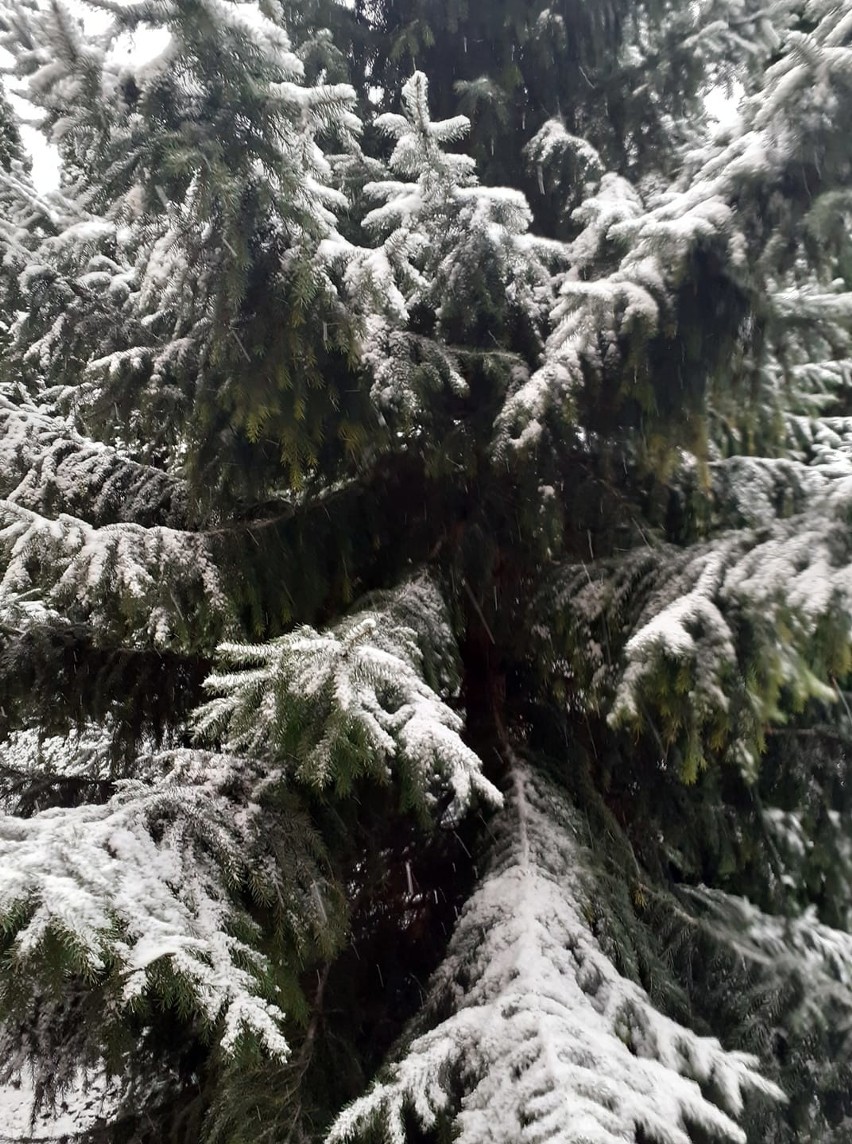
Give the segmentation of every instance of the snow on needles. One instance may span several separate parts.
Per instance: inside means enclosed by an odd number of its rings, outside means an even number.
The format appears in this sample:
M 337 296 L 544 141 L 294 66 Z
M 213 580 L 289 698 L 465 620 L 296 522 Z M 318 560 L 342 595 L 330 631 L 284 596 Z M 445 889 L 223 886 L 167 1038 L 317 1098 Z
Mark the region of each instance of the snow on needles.
M 650 337 L 657 332 L 662 305 L 672 296 L 691 250 L 711 239 L 726 253 L 732 272 L 741 264 L 747 243 L 736 205 L 741 192 L 757 179 L 770 180 L 797 162 L 820 165 L 819 153 L 832 133 L 845 128 L 838 123 L 837 91 L 842 90 L 852 69 L 852 48 L 848 43 L 850 16 L 846 6 L 827 0 L 810 0 L 806 7 L 810 31 L 787 30 L 780 57 L 767 69 L 763 88 L 743 104 L 741 116 L 727 135 L 723 133 L 695 149 L 679 183 L 662 191 L 642 191 L 614 173 L 606 173 L 571 217 L 583 229 L 573 243 L 573 267 L 563 278 L 560 300 L 552 314 L 553 328 L 541 368 L 511 396 L 497 422 L 499 448 L 525 448 L 538 440 L 548 411 L 568 408 L 583 379 L 583 369 L 603 370 L 606 356 L 621 342 Z M 804 306 L 830 317 L 848 320 L 851 302 L 847 294 L 808 295 L 793 291 L 780 293 L 774 302 L 780 313 Z M 571 140 L 561 138 L 559 125 L 550 123 L 531 145 L 530 158 L 541 167 L 557 145 L 564 151 Z M 711 42 L 726 20 L 701 32 Z M 601 198 L 607 208 L 615 198 L 615 209 L 600 209 Z
M 96 528 L 79 519 L 63 514 L 51 519 L 8 500 L 0 500 L 0 546 L 4 567 L 0 585 L 0 608 L 13 607 L 20 601 L 36 597 L 75 620 L 84 618 L 105 623 L 123 622 L 130 630 L 133 640 L 168 647 L 188 622 L 179 602 L 182 597 L 187 608 L 193 600 L 201 618 L 215 630 L 231 610 L 205 535 L 157 526 L 146 528 L 134 523 L 118 523 Z
M 118 448 L 83 436 L 75 429 L 72 418 L 51 412 L 26 397 L 8 392 L 12 387 L 0 386 L 0 497 L 45 515 L 59 503 L 69 512 L 97 525 L 120 518 L 141 523 L 179 514 L 185 502 L 185 491 L 179 478 L 158 469 L 135 462 Z
M 364 1138 L 372 1125 L 389 1144 L 405 1144 L 405 1115 L 410 1111 L 426 1130 L 449 1118 L 458 1144 L 510 1144 L 546 1140 L 551 1144 L 632 1144 L 638 1131 L 659 1144 L 690 1144 L 689 1125 L 696 1125 L 713 1138 L 745 1144 L 746 1136 L 736 1122 L 748 1090 L 783 1100 L 780 1090 L 758 1074 L 754 1057 L 724 1050 L 716 1038 L 702 1037 L 659 1013 L 643 989 L 621 976 L 603 952 L 586 919 L 584 903 L 593 892 L 574 816 L 563 796 L 513 758 L 514 787 L 502 820 L 492 867 L 464 909 L 445 960 L 432 985 L 428 1010 L 455 1011 L 428 1031 L 415 1037 L 375 1087 L 341 1114 L 329 1135 L 329 1144 Z M 705 1094 L 709 1085 L 717 1095 L 718 1105 Z
M 205 683 L 214 696 L 197 714 L 199 734 L 221 738 L 229 750 L 265 757 L 271 750 L 276 757 L 293 759 L 294 778 L 311 786 L 346 785 L 362 770 L 385 782 L 395 770 L 405 800 L 429 810 L 443 793 L 451 798 L 444 820 L 451 822 L 466 811 L 475 795 L 497 804 L 501 796 L 482 775 L 480 760 L 461 738 L 463 720 L 424 678 L 424 669 L 437 658 L 447 663 L 447 650 L 455 647 L 438 590 L 426 578 L 413 581 L 322 633 L 306 626 L 261 646 L 222 644 L 219 657 L 233 669 L 217 671 Z M 415 620 L 410 597 L 415 595 L 427 622 Z
M 173 975 L 183 983 L 193 1008 L 212 1026 L 223 1019 L 222 1046 L 230 1052 L 242 1031 L 254 1035 L 270 1054 L 285 1056 L 288 1048 L 277 1026 L 283 1014 L 260 994 L 265 961 L 250 944 L 234 935 L 235 910 L 221 868 L 230 869 L 231 882 L 238 881 L 252 848 L 252 834 L 259 807 L 251 798 L 252 768 L 243 760 L 194 752 L 177 752 L 148 760 L 149 779 L 124 780 L 108 803 L 47 810 L 28 818 L 0 814 L 0 913 L 5 917 L 24 911 L 10 955 L 23 967 L 51 935 L 71 947 L 79 970 L 95 978 L 109 972 L 124 984 L 105 1020 L 114 1019 L 148 989 L 150 975 L 167 962 Z M 243 791 L 243 808 L 235 807 L 234 786 Z

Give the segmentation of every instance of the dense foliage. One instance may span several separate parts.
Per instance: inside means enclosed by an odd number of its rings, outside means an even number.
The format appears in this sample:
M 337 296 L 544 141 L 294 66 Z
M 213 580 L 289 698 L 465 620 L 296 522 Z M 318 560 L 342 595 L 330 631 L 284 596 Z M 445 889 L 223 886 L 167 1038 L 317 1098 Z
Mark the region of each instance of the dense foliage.
M 852 407 L 852 4 L 847 0 L 605 0 L 360 0 L 96 0 L 86 12 L 61 0 L 0 0 L 0 35 L 15 109 L 29 104 L 61 162 L 58 191 L 34 187 L 11 100 L 0 108 L 0 1080 L 27 1076 L 43 1109 L 90 1087 L 107 1092 L 100 1114 L 79 1119 L 81 1140 L 131 1144 L 459 1141 L 469 1144 L 852 1140 Z M 740 104 L 723 128 L 709 110 L 725 91 Z

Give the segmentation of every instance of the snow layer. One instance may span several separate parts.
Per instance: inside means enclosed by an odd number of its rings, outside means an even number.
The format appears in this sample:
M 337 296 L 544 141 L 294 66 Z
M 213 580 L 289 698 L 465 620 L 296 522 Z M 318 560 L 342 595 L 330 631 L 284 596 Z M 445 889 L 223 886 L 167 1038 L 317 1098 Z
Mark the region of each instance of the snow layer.
M 109 1113 L 110 1105 L 97 1085 L 86 1092 L 82 1088 L 67 1092 L 55 1110 L 42 1112 L 31 1122 L 33 1089 L 24 1081 L 18 1086 L 8 1085 L 0 1086 L 0 1144 L 25 1144 L 28 1140 L 49 1141 L 67 1141 L 77 1133 L 94 1125 Z
M 390 1144 L 406 1144 L 405 1115 L 409 1110 L 426 1129 L 445 1116 L 454 1122 L 458 1144 L 513 1144 L 546 1140 L 551 1144 L 633 1144 L 638 1129 L 657 1144 L 690 1144 L 688 1124 L 697 1124 L 712 1138 L 745 1144 L 746 1136 L 736 1123 L 748 1090 L 780 1100 L 780 1091 L 756 1072 L 756 1060 L 742 1053 L 726 1051 L 716 1039 L 700 1036 L 659 1013 L 641 987 L 621 976 L 603 952 L 590 926 L 586 904 L 592 894 L 582 872 L 587 861 L 571 810 L 563 796 L 513 758 L 514 786 L 500 831 L 494 865 L 466 906 L 431 992 L 430 1011 L 452 1009 L 452 1014 L 411 1042 L 386 1077 L 338 1118 L 329 1138 L 330 1144 L 365 1138 L 372 1124 Z M 718 1105 L 704 1093 L 714 1090 Z

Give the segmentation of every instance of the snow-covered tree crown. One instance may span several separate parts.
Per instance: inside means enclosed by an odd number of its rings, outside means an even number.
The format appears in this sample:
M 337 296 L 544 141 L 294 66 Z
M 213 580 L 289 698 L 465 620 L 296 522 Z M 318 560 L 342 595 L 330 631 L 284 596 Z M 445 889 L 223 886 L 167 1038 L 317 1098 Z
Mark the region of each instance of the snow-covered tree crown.
M 109 1135 L 146 1144 L 371 1139 L 697 1140 L 842 1141 L 849 1124 L 850 727 L 849 450 L 850 325 L 848 4 L 662 3 L 438 3 L 100 3 L 97 32 L 60 4 L 9 0 L 0 18 L 16 77 L 62 157 L 61 190 L 39 195 L 0 106 L 0 891 L 6 971 L 0 975 L 0 1038 L 9 1075 L 27 1067 L 47 1100 L 91 1067 L 114 1076 Z M 738 120 L 711 130 L 702 93 L 721 80 L 743 85 Z M 157 56 L 143 63 L 124 54 L 136 29 L 159 34 Z
M 361 126 L 351 110 L 354 93 L 345 85 L 308 85 L 281 25 L 253 5 L 112 5 L 112 24 L 93 44 L 83 40 L 76 16 L 62 6 L 11 5 L 7 38 L 16 52 L 29 99 L 44 108 L 74 195 L 71 218 L 51 219 L 25 279 L 33 310 L 23 318 L 17 335 L 23 360 L 56 381 L 73 384 L 101 423 L 104 392 L 122 409 L 141 388 L 144 435 L 185 453 L 188 445 L 203 453 L 205 435 L 221 433 L 223 414 L 249 439 L 273 437 L 296 474 L 314 460 L 329 402 L 328 384 L 318 385 L 322 359 L 350 352 L 353 330 L 316 258 L 318 243 L 335 233 L 336 215 L 346 202 L 331 185 L 331 169 L 317 141 L 320 133 L 345 144 Z M 141 24 L 168 37 L 158 57 L 129 69 L 119 54 L 119 40 Z M 289 393 L 290 419 L 303 420 L 318 389 L 314 441 L 268 422 L 283 393 Z M 277 305 L 291 311 L 290 319 L 273 327 L 264 314 Z M 308 386 L 293 373 L 306 366 L 313 379 Z M 196 380 L 190 391 L 178 379 L 188 370 Z M 81 357 L 89 369 L 83 378 L 74 372 Z M 356 437 L 354 425 L 344 433 L 350 449 Z

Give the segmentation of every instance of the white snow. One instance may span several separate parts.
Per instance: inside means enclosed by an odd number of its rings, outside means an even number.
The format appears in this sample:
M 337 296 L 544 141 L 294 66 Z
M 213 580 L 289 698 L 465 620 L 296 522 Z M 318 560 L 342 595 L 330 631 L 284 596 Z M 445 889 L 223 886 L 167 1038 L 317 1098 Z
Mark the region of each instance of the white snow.
M 228 750 L 262 758 L 278 740 L 284 740 L 290 719 L 306 718 L 297 705 L 310 699 L 316 730 L 302 729 L 303 755 L 293 761 L 300 781 L 322 788 L 339 780 L 339 761 L 354 749 L 368 752 L 370 768 L 381 778 L 396 773 L 416 788 L 415 794 L 431 806 L 440 791 L 453 795 L 445 820 L 450 823 L 468 810 L 475 796 L 499 804 L 500 794 L 483 776 L 481 761 L 462 740 L 463 718 L 424 680 L 424 655 L 446 657 L 454 642 L 437 588 L 423 577 L 388 595 L 383 607 L 354 614 L 324 633 L 305 626 L 264 645 L 224 644 L 219 649 L 220 660 L 231 669 L 212 673 L 205 685 L 214 696 L 196 715 L 200 735 L 224 736 Z M 419 616 L 411 601 L 418 600 Z
M 433 983 L 426 1011 L 451 1007 L 452 1014 L 407 1043 L 386 1077 L 339 1116 L 328 1139 L 333 1144 L 359 1137 L 370 1123 L 388 1144 L 405 1144 L 404 1110 L 408 1107 L 427 1130 L 442 1112 L 451 1115 L 459 1144 L 516 1144 L 521 1138 L 558 1144 L 633 1144 L 638 1129 L 657 1144 L 689 1144 L 688 1123 L 698 1124 L 713 1138 L 745 1144 L 746 1136 L 737 1123 L 744 1091 L 755 1090 L 779 1100 L 782 1093 L 758 1074 L 754 1057 L 724 1050 L 717 1040 L 700 1036 L 660 1014 L 640 987 L 620 976 L 602 950 L 589 925 L 586 903 L 595 895 L 574 816 L 564 797 L 513 757 L 513 784 L 491 868 L 463 910 L 446 958 Z M 698 1087 L 711 1081 L 719 1097 L 716 1105 Z
M 57 1109 L 40 1111 L 32 1124 L 33 1089 L 24 1077 L 19 1085 L 0 1085 L 0 1144 L 18 1144 L 34 1138 L 38 1140 L 64 1141 L 109 1115 L 111 1103 L 98 1084 L 87 1090 L 81 1087 L 66 1093 L 60 1098 Z

